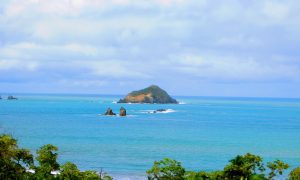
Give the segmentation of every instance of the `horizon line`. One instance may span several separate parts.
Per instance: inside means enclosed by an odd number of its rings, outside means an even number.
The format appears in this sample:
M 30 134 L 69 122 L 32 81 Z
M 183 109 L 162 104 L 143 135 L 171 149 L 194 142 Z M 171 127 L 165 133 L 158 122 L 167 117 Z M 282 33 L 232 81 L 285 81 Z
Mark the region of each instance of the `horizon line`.
M 123 94 L 114 94 L 88 93 L 57 93 L 53 92 L 49 93 L 39 92 L 30 92 L 22 93 L 18 92 L 10 93 L 4 92 L 0 92 L 0 96 L 19 95 L 51 95 L 56 96 L 54 95 L 62 96 L 60 95 L 74 96 L 78 95 L 95 96 L 121 96 L 121 97 L 126 95 L 129 93 Z M 268 96 L 227 96 L 209 95 L 180 95 L 176 94 L 178 95 L 169 95 L 172 97 L 194 97 L 213 98 L 259 98 L 264 99 L 262 98 L 269 99 L 300 99 L 300 97 L 286 97 Z

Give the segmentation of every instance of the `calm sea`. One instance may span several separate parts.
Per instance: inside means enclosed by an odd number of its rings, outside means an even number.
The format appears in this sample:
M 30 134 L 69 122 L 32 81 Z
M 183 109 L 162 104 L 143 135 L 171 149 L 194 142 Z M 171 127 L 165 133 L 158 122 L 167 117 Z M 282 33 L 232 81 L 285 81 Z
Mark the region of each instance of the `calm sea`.
M 77 164 L 80 169 L 84 170 L 89 169 L 98 170 L 102 169 L 118 179 L 140 179 L 145 178 L 145 171 L 151 167 L 154 160 L 159 160 L 165 157 L 173 158 L 181 162 L 187 170 L 215 170 L 222 169 L 235 155 L 249 152 L 263 156 L 265 161 L 270 161 L 278 158 L 287 162 L 293 167 L 300 166 L 300 99 L 241 98 L 186 97 L 175 97 L 182 103 L 177 105 L 121 104 L 114 103 L 122 96 L 81 95 L 18 95 L 19 100 L 0 100 L 0 133 L 8 133 L 17 138 L 21 147 L 30 149 L 34 153 L 37 148 L 45 144 L 51 143 L 59 147 L 59 159 L 61 163 L 71 161 Z M 109 106 L 117 113 L 122 105 L 127 109 L 128 117 L 108 117 L 101 115 Z M 155 109 L 168 109 L 167 113 L 148 113 Z

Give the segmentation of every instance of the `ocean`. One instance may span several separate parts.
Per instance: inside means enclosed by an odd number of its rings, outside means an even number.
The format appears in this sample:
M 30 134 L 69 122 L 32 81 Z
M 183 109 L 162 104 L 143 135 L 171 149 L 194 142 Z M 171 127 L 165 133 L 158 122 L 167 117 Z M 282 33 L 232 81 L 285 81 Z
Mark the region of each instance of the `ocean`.
M 248 152 L 262 156 L 265 162 L 281 159 L 290 164 L 292 169 L 300 165 L 300 99 L 252 98 L 206 97 L 174 97 L 182 103 L 165 105 L 157 104 L 120 104 L 114 103 L 123 96 L 87 95 L 20 95 L 18 100 L 0 100 L 0 133 L 8 133 L 18 139 L 20 147 L 29 148 L 34 154 L 36 149 L 45 144 L 53 144 L 59 148 L 59 162 L 63 163 L 69 161 L 74 162 L 82 170 L 92 169 L 98 171 L 103 170 L 117 179 L 146 179 L 145 171 L 151 167 L 154 161 L 167 157 L 180 161 L 187 170 L 207 171 L 220 170 L 236 155 Z M 108 116 L 102 115 L 109 106 L 116 114 L 122 106 L 127 109 L 128 117 Z M 168 109 L 163 113 L 150 113 L 158 109 Z

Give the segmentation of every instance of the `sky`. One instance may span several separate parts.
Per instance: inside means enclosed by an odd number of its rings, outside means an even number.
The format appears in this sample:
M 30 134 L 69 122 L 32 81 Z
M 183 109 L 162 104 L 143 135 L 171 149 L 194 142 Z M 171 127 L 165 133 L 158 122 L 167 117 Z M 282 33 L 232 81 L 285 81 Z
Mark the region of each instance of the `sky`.
M 300 0 L 294 0 L 148 0 L 0 0 L 0 93 L 45 93 L 100 94 L 124 94 L 154 84 L 158 85 L 173 95 L 198 96 L 231 96 L 254 97 L 300 97 Z

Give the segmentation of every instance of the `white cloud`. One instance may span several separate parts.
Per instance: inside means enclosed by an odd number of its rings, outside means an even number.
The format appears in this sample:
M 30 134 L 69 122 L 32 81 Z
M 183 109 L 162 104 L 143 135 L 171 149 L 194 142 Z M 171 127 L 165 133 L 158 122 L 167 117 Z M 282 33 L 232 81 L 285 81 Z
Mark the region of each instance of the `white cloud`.
M 18 63 L 17 61 L 7 60 L 0 60 L 0 69 L 3 70 L 11 69 L 12 68 L 17 67 Z
M 69 44 L 68 44 L 64 46 L 64 49 L 75 52 L 85 54 L 83 55 L 92 56 L 96 56 L 98 53 L 98 49 L 96 47 L 89 45 L 84 45 L 73 43 Z
M 241 11 L 243 10 L 242 5 L 240 2 L 241 1 L 231 0 L 226 0 L 228 1 L 223 1 L 213 8 L 212 13 L 213 20 L 219 21 L 222 22 L 226 22 L 237 19 L 239 15 L 240 17 L 245 12 Z
M 236 34 L 236 35 L 228 37 L 222 37 L 220 38 L 216 41 L 216 45 L 229 46 L 236 46 L 243 47 L 247 46 L 254 47 L 258 47 L 262 45 L 263 44 L 260 39 L 259 39 L 255 37 L 246 37 L 245 35 L 241 34 Z
M 286 19 L 288 17 L 289 13 L 289 6 L 283 2 L 270 1 L 266 1 L 264 5 L 264 13 L 269 17 L 276 21 L 282 21 Z
M 32 61 L 30 62 L 23 62 L 19 60 L 0 60 L 0 71 L 3 70 L 11 70 L 16 71 L 16 72 L 21 70 L 22 71 L 35 71 L 39 67 L 39 63 L 37 62 Z
M 175 70 L 198 77 L 206 79 L 210 79 L 214 81 L 259 81 L 274 81 L 286 79 L 293 80 L 299 80 L 300 68 L 295 66 L 278 61 L 274 60 L 268 62 L 256 60 L 250 57 L 241 59 L 237 57 L 223 57 L 211 55 L 207 55 L 203 56 L 192 54 L 186 54 L 180 55 L 176 54 L 178 55 L 172 57 L 177 57 L 177 59 L 172 58 L 169 62 L 169 66 L 175 67 Z
M 78 80 L 62 79 L 57 83 L 69 86 L 78 87 L 78 86 L 81 87 L 101 87 L 107 85 L 108 83 L 107 81 L 95 80 L 90 80 L 88 79 Z
M 87 11 L 93 12 L 98 11 L 106 11 L 111 9 L 115 7 L 130 7 L 149 8 L 153 7 L 164 8 L 162 7 L 168 8 L 176 6 L 181 6 L 189 4 L 187 1 L 181 0 L 150 0 L 152 1 L 144 0 L 138 0 L 140 1 L 132 0 L 109 0 L 111 1 L 103 0 L 53 0 L 49 1 L 39 0 L 29 0 L 25 1 L 15 0 L 10 0 L 4 13 L 8 16 L 13 17 L 20 16 L 25 13 L 28 12 L 34 13 L 42 15 L 48 15 L 57 17 L 58 16 L 78 16 L 82 13 L 84 13 Z M 203 0 L 197 0 L 196 3 L 199 4 L 203 4 L 207 1 Z
M 102 61 L 84 62 L 80 61 L 76 63 L 81 66 L 86 66 L 86 67 L 91 69 L 92 71 L 91 73 L 97 76 L 103 77 L 120 78 L 120 79 L 125 78 L 142 79 L 146 78 L 147 79 L 151 77 L 145 72 L 143 72 L 135 62 L 130 63 L 119 60 L 105 60 L 107 61 L 100 60 Z
M 160 80 L 166 77 L 175 85 L 178 78 L 192 78 L 188 81 L 200 79 L 215 82 L 219 80 L 229 82 L 233 81 L 246 82 L 276 81 L 280 82 L 297 81 L 299 76 L 300 56 L 297 50 L 300 42 L 300 26 L 299 22 L 300 14 L 300 2 L 294 0 L 278 1 L 274 0 L 262 1 L 248 1 L 230 0 L 226 1 L 214 0 L 210 1 L 206 0 L 139 0 L 53 0 L 49 1 L 39 0 L 10 0 L 2 4 L 0 10 L 0 72 L 13 73 L 16 69 L 20 72 L 38 72 L 40 76 L 29 76 L 34 80 L 40 78 L 51 77 L 64 80 L 77 85 L 86 82 L 86 86 L 92 85 L 98 79 L 106 78 L 118 81 L 126 81 L 130 79 L 145 81 Z M 281 57 L 279 62 L 274 57 Z
M 38 59 L 45 62 L 43 58 L 47 59 L 48 56 L 50 59 L 57 60 L 70 61 L 75 57 L 79 58 L 84 57 L 95 57 L 104 56 L 108 56 L 116 54 L 116 49 L 112 47 L 102 46 L 95 46 L 87 44 L 78 43 L 58 44 L 54 44 L 50 45 L 41 43 L 39 44 L 32 42 L 20 42 L 22 43 L 10 44 L 5 46 L 0 49 L 1 56 L 8 59 L 15 58 L 23 59 L 25 62 L 25 59 L 33 60 Z

